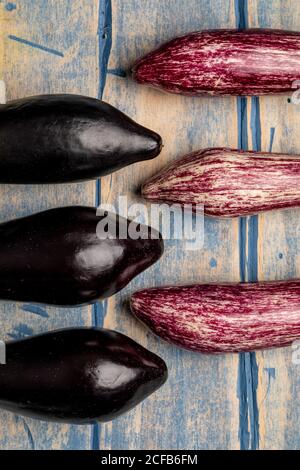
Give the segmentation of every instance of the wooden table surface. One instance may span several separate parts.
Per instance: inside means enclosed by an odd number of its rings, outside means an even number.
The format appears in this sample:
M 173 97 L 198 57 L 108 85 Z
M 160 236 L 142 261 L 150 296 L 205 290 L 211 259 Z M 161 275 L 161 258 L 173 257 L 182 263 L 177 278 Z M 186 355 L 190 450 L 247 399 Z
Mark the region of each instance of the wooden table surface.
M 8 99 L 46 93 L 78 93 L 105 99 L 141 123 L 161 133 L 165 143 L 161 156 L 154 161 L 137 164 L 96 182 L 53 186 L 1 186 L 0 191 L 0 221 L 58 206 L 76 204 L 96 205 L 100 202 L 115 203 L 119 194 L 128 196 L 129 201 L 137 201 L 136 189 L 141 182 L 171 161 L 192 150 L 213 146 L 225 146 L 300 153 L 300 107 L 289 102 L 287 96 L 256 98 L 190 98 L 168 95 L 134 84 L 126 73 L 135 59 L 165 40 L 188 31 L 212 28 L 261 27 L 300 30 L 300 0 L 66 0 L 1 0 L 0 5 L 0 78 L 6 82 Z M 165 255 L 160 262 L 137 278 L 117 296 L 95 306 L 76 309 L 64 309 L 24 304 L 0 304 L 1 339 L 19 338 L 56 328 L 86 325 L 103 325 L 125 333 L 164 358 L 169 366 L 169 379 L 166 385 L 128 414 L 111 423 L 93 426 L 74 426 L 45 423 L 4 412 L 0 413 L 0 449 L 300 449 L 300 409 L 299 402 L 300 366 L 292 363 L 292 348 L 256 353 L 213 357 L 186 352 L 161 342 L 134 319 L 124 306 L 124 300 L 138 288 L 177 282 L 258 280 L 296 278 L 300 273 L 299 248 L 300 210 L 289 210 L 249 218 L 230 220 L 205 219 L 205 248 L 196 252 L 183 250 L 182 243 L 167 242 Z

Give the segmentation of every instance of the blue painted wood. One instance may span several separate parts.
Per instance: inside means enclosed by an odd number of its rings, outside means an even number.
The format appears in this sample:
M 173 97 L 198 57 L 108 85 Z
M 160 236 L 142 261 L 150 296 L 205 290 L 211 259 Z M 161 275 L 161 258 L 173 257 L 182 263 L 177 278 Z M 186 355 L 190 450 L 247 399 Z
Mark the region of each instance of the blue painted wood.
M 75 92 L 101 97 L 103 91 L 106 99 L 142 123 L 160 132 L 166 142 L 161 157 L 152 162 L 142 163 L 94 183 L 74 185 L 35 187 L 18 187 L 6 186 L 1 188 L 1 221 L 50 207 L 74 203 L 89 204 L 104 202 L 116 203 L 118 194 L 128 195 L 130 203 L 140 201 L 134 191 L 146 178 L 174 159 L 194 149 L 210 146 L 227 146 L 299 153 L 298 127 L 300 116 L 299 108 L 287 102 L 287 97 L 240 99 L 231 98 L 197 99 L 166 95 L 132 84 L 128 71 L 134 60 L 165 40 L 191 30 L 223 27 L 275 27 L 300 30 L 300 5 L 298 0 L 210 0 L 187 0 L 184 4 L 179 0 L 111 0 L 63 0 L 59 2 L 48 0 L 28 0 L 12 2 L 0 1 L 0 78 L 7 81 L 9 99 L 38 93 Z M 0 448 L 125 449 L 129 448 L 182 449 L 287 448 L 295 449 L 300 447 L 298 391 L 300 382 L 299 366 L 293 365 L 291 349 L 236 356 L 211 357 L 192 354 L 163 343 L 148 332 L 130 315 L 126 303 L 131 292 L 139 288 L 168 283 L 207 281 L 230 281 L 299 277 L 299 239 L 300 219 L 297 210 L 232 221 L 204 219 L 205 239 L 204 250 L 189 253 L 182 242 L 167 241 L 165 257 L 156 265 L 140 276 L 125 290 L 114 298 L 90 308 L 65 310 L 26 304 L 2 304 L 0 310 L 1 338 L 16 338 L 63 326 L 86 325 L 104 325 L 124 332 L 166 359 L 170 372 L 169 381 L 163 388 L 130 413 L 112 423 L 91 427 L 80 427 L 43 423 L 0 412 Z
M 142 416 L 136 411 L 133 415 L 103 428 L 100 437 L 102 447 L 109 448 L 149 446 L 149 442 L 158 448 L 183 446 L 211 448 L 225 447 L 253 448 L 266 448 L 270 445 L 272 432 L 266 441 L 266 425 L 264 416 L 267 415 L 269 429 L 281 427 L 281 440 L 277 439 L 278 448 L 288 448 L 292 445 L 284 439 L 288 423 L 281 424 L 281 416 L 285 409 L 283 402 L 278 414 L 272 416 L 272 407 L 266 406 L 266 400 L 274 381 L 274 367 L 267 367 L 264 357 L 271 354 L 283 358 L 285 351 L 240 355 L 237 381 L 239 405 L 229 392 L 229 401 L 219 414 L 219 419 L 227 418 L 227 441 L 217 432 L 208 433 L 204 428 L 214 429 L 215 415 L 205 416 L 203 428 L 199 423 L 199 409 L 191 402 L 190 385 L 193 391 L 193 402 L 198 394 L 214 396 L 216 409 L 220 402 L 214 394 L 218 387 L 206 369 L 205 385 L 199 383 L 194 374 L 195 369 L 202 371 L 197 359 L 179 351 L 175 357 L 173 349 L 167 359 L 177 367 L 169 383 L 171 387 L 183 377 L 188 378 L 188 382 L 175 388 L 181 397 L 180 402 L 172 403 L 172 393 L 166 388 L 167 402 L 159 395 L 155 402 L 159 406 L 159 410 L 147 407 L 147 402 L 142 407 Z M 202 145 L 208 128 L 214 145 L 219 145 L 226 126 L 220 122 L 218 136 L 214 131 L 216 119 L 212 108 L 206 118 L 200 122 L 196 118 L 201 107 L 201 117 L 205 114 L 202 106 L 206 101 L 169 97 L 138 89 L 126 78 L 124 73 L 137 56 L 150 50 L 163 40 L 192 29 L 204 29 L 208 27 L 227 27 L 226 20 L 220 25 L 210 9 L 211 16 L 207 22 L 203 4 L 188 2 L 188 19 L 181 7 L 174 2 L 160 2 L 159 8 L 151 2 L 145 11 L 139 1 L 133 4 L 115 2 L 116 17 L 113 23 L 117 31 L 109 70 L 122 71 L 109 78 L 107 95 L 111 101 L 115 99 L 128 111 L 144 118 L 147 125 L 154 123 L 163 134 L 173 136 L 167 144 L 176 147 L 175 156 L 187 152 L 185 145 L 191 150 L 195 144 Z M 261 116 L 261 100 L 257 98 L 238 100 L 237 111 L 238 134 L 236 140 L 241 148 L 266 149 L 273 148 L 276 134 L 274 123 L 268 129 L 268 142 L 264 138 L 265 113 Z M 258 217 L 240 220 L 240 234 L 239 254 L 242 280 L 256 281 L 262 272 L 261 259 L 258 253 L 262 246 Z M 188 262 L 188 255 L 176 250 L 170 255 L 171 263 L 165 261 L 161 269 L 153 274 L 153 284 L 202 280 L 209 276 L 206 266 L 199 261 L 197 267 Z M 240 28 L 255 25 L 254 11 L 257 6 L 257 15 L 267 17 L 266 9 L 283 22 L 283 15 L 291 21 L 291 5 L 284 6 L 276 0 L 267 3 L 250 1 L 223 2 L 222 8 L 234 7 L 235 19 Z M 105 323 L 136 335 L 149 346 L 150 340 L 132 320 L 120 319 L 115 310 L 128 297 L 124 291 L 119 302 L 108 303 L 108 314 Z M 209 231 L 210 222 L 206 222 L 206 252 L 225 242 L 218 232 L 220 221 Z M 161 421 L 169 423 L 170 429 L 162 436 L 154 431 Z M 221 264 L 224 254 L 212 252 L 210 267 Z M 182 137 L 184 133 L 179 119 L 182 114 L 187 128 L 185 144 L 178 142 L 177 133 Z M 117 188 L 127 187 L 125 174 L 111 185 Z M 175 158 L 171 150 L 160 159 L 164 162 Z M 170 348 L 154 343 L 156 350 L 162 354 Z M 226 375 L 218 380 L 226 390 L 228 379 Z M 214 2 L 210 2 L 209 8 L 219 12 L 221 7 Z M 140 111 L 139 102 L 147 106 L 147 117 Z M 226 271 L 218 269 L 215 274 L 220 281 Z M 277 97 L 272 102 L 273 106 L 278 106 L 282 99 Z M 222 114 L 224 104 L 218 101 L 218 112 Z M 234 427 L 237 423 L 235 406 L 239 413 L 238 430 Z M 136 18 L 144 17 L 142 30 Z M 177 108 L 177 117 L 172 114 L 174 102 Z M 155 110 L 155 119 L 151 117 L 151 104 Z M 184 361 L 185 369 L 180 369 L 179 360 Z M 161 165 L 153 164 L 151 170 L 155 171 Z M 287 395 L 281 391 L 281 398 L 287 401 Z M 141 181 L 147 176 L 144 166 Z M 228 421 L 235 423 L 228 431 Z M 176 268 L 176 274 L 171 273 L 171 266 Z M 214 358 L 210 358 L 210 364 L 216 365 Z M 150 271 L 147 275 L 148 285 L 150 280 Z M 136 434 L 132 436 L 132 428 L 136 429 Z M 269 229 L 278 230 L 275 224 Z M 271 21 L 268 26 L 277 27 Z M 287 127 L 281 119 L 282 128 Z M 265 247 L 270 244 L 266 238 Z M 228 415 L 228 408 L 234 417 Z M 289 130 L 289 135 L 293 135 L 293 130 Z M 169 410 L 164 409 L 169 402 Z M 195 113 L 194 105 L 199 106 Z M 233 371 L 227 368 L 227 374 Z M 264 418 L 261 423 L 260 413 Z M 191 409 L 194 413 L 191 420 Z M 233 268 L 231 275 L 235 276 Z M 230 249 L 226 254 L 231 255 Z M 207 241 L 208 236 L 212 242 Z
M 256 353 L 241 353 L 239 357 L 237 392 L 239 400 L 239 407 L 240 413 L 239 428 L 240 450 L 246 450 L 250 449 L 255 451 L 259 446 L 259 415 L 257 403 L 258 371 L 256 357 Z M 258 227 L 258 219 L 256 215 L 252 217 L 241 218 L 240 223 L 240 276 L 242 282 L 253 282 L 257 281 L 257 249 Z M 239 148 L 245 150 L 249 150 L 248 133 L 248 109 L 250 100 L 244 97 L 237 98 L 238 130 L 239 131 L 238 140 Z M 251 133 L 253 149 L 257 151 L 261 150 L 261 135 L 259 105 L 259 98 L 251 98 Z M 241 30 L 245 29 L 249 27 L 248 8 L 248 1 L 242 0 L 235 0 L 235 7 L 237 28 Z
M 98 41 L 97 34 L 98 3 L 93 0 L 82 1 L 64 0 L 57 2 L 46 0 L 15 1 L 14 8 L 6 2 L 0 2 L 0 79 L 6 80 L 8 99 L 45 93 L 69 92 L 97 96 L 98 90 Z M 15 416 L 10 413 L 0 412 L 0 449 L 54 449 L 89 449 L 91 444 L 91 427 L 50 424 Z M 28 214 L 52 207 L 73 204 L 95 205 L 95 182 L 82 184 L 34 187 L 30 186 L 0 186 L 0 221 Z M 92 325 L 92 308 L 65 309 L 42 307 L 34 305 L 5 303 L 0 305 L 1 339 L 14 339 L 53 329 L 71 326 Z
M 286 349 L 256 353 L 258 368 L 258 383 L 257 398 L 259 410 L 260 447 L 266 449 L 300 449 L 300 429 L 299 425 L 300 409 L 299 401 L 300 367 L 292 363 L 293 351 L 290 347 Z M 258 219 L 258 264 L 257 269 L 259 279 L 286 279 L 299 277 L 299 250 L 300 214 L 298 210 L 289 210 L 260 215 Z M 253 115 L 252 121 L 258 118 L 259 113 L 261 120 L 261 135 L 251 132 L 254 138 L 253 146 L 261 139 L 262 150 L 284 151 L 288 153 L 300 153 L 299 141 L 300 107 L 289 103 L 288 96 L 282 97 L 264 97 L 259 100 L 259 109 L 253 108 L 257 115 Z M 266 2 L 259 0 L 249 0 L 249 25 L 255 27 L 275 28 L 300 31 L 300 2 L 293 0 L 287 2 L 283 0 L 273 0 Z
M 205 248 L 197 252 L 187 252 L 183 243 L 166 241 L 166 252 L 161 261 L 131 283 L 129 287 L 107 303 L 104 325 L 124 332 L 163 357 L 167 362 L 170 372 L 168 383 L 159 391 L 130 413 L 112 423 L 102 425 L 99 431 L 100 449 L 148 448 L 163 449 L 238 448 L 238 400 L 236 396 L 236 387 L 238 364 L 236 356 L 211 357 L 197 355 L 179 350 L 156 339 L 131 316 L 126 305 L 130 293 L 141 287 L 170 283 L 191 282 L 202 280 L 239 280 L 238 221 L 225 221 L 205 219 Z M 236 111 L 236 98 L 210 100 L 209 98 L 197 99 L 168 95 L 133 84 L 127 72 L 135 59 L 167 39 L 191 30 L 214 27 L 235 27 L 234 3 L 230 1 L 218 1 L 190 0 L 185 6 L 178 0 L 157 2 L 152 0 L 145 3 L 138 0 L 113 1 L 113 43 L 109 69 L 118 72 L 107 76 L 104 98 L 119 107 L 135 119 L 161 133 L 165 141 L 165 146 L 161 156 L 156 161 L 144 163 L 101 180 L 102 201 L 116 203 L 118 194 L 127 195 L 130 202 L 142 202 L 134 192 L 145 179 L 167 163 L 194 149 L 217 145 L 237 146 Z
M 99 0 L 98 9 L 98 28 L 97 32 L 98 38 L 98 54 L 99 74 L 98 99 L 102 99 L 107 77 L 107 70 L 112 44 L 112 9 L 111 0 Z M 104 320 L 107 310 L 107 301 L 103 301 L 95 304 L 93 307 L 93 325 L 97 327 L 103 327 Z M 100 424 L 94 424 L 92 430 L 91 446 L 93 450 L 99 450 L 99 438 Z M 101 204 L 101 179 L 96 182 L 95 193 L 96 196 L 95 200 L 96 208 Z

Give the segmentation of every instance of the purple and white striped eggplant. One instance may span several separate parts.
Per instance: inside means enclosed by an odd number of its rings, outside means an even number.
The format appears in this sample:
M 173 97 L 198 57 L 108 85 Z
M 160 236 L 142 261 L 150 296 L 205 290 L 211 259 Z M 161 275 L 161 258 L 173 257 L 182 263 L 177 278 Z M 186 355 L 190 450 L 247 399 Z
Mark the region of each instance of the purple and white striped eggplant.
M 225 29 L 198 32 L 194 32 L 174 39 L 137 61 L 133 68 L 133 77 L 139 83 L 155 87 L 173 93 L 192 95 L 210 94 L 215 95 L 265 95 L 290 92 L 293 88 L 293 82 L 300 79 L 300 33 L 276 30 L 252 29 L 242 31 Z
M 300 156 L 292 156 L 281 154 L 263 153 L 217 148 L 193 152 L 168 167 L 145 183 L 142 188 L 142 194 L 146 199 L 170 203 L 189 204 L 193 205 L 193 211 L 197 210 L 196 204 L 204 206 L 204 213 L 209 216 L 226 217 L 244 216 L 274 209 L 282 209 L 300 206 Z
M 207 353 L 245 352 L 262 349 L 288 346 L 294 341 L 300 338 L 300 281 L 250 283 L 246 284 L 202 284 L 190 286 L 168 287 L 146 289 L 135 293 L 131 299 L 131 309 L 135 316 L 144 323 L 156 334 L 165 340 L 185 349 L 198 352 Z

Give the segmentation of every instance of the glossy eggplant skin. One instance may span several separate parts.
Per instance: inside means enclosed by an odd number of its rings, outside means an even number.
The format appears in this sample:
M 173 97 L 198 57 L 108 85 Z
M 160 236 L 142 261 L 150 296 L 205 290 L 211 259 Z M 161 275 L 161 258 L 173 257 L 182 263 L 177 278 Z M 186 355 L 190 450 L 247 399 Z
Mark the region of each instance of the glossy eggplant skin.
M 163 360 L 124 335 L 110 330 L 91 328 L 76 328 L 55 331 L 6 344 L 6 365 L 0 365 L 0 407 L 15 413 L 40 419 L 77 424 L 91 424 L 98 421 L 109 421 L 131 409 L 160 387 L 167 380 L 167 367 Z
M 134 277 L 157 261 L 163 253 L 163 241 L 159 233 L 151 229 L 110 213 L 97 216 L 95 207 L 71 206 L 53 209 L 4 223 L 0 225 L 0 299 L 66 306 L 73 306 L 91 303 L 113 295 L 127 285 Z M 118 234 L 128 230 L 128 226 L 135 227 L 143 234 L 144 239 L 118 238 Z M 108 239 L 99 236 L 98 223 L 107 219 L 108 234 L 114 238 Z M 114 231 L 114 222 L 116 222 L 116 238 Z
M 20 184 L 61 183 L 94 179 L 113 172 L 133 163 L 154 158 L 160 153 L 162 145 L 161 137 L 157 134 L 136 123 L 124 114 L 107 103 L 88 97 L 73 95 L 43 95 L 9 102 L 5 105 L 0 105 L 0 183 Z

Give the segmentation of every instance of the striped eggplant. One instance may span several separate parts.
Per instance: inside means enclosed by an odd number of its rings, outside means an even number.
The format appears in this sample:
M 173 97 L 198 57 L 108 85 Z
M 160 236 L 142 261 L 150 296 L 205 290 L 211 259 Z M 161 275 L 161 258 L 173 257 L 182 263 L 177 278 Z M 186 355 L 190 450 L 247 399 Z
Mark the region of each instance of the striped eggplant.
M 65 422 L 75 424 L 91 424 L 98 421 L 109 421 L 128 411 L 160 387 L 167 380 L 167 367 L 163 360 L 124 335 L 110 330 L 91 328 L 75 328 L 54 331 L 20 340 L 8 342 L 6 346 L 6 363 L 0 366 L 0 407 L 18 414 L 49 421 Z
M 135 293 L 131 299 L 131 308 L 134 315 L 145 324 L 156 334 L 165 340 L 185 349 L 205 353 L 217 353 L 244 352 L 263 349 L 287 346 L 296 340 L 300 340 L 300 281 L 296 281 L 229 284 L 201 284 L 197 285 L 146 289 Z
M 88 304 L 113 295 L 126 286 L 133 278 L 156 262 L 163 253 L 163 241 L 157 231 L 111 213 L 96 214 L 96 207 L 72 206 L 53 209 L 0 224 L 0 300 L 18 301 L 65 306 L 74 306 Z M 129 235 L 134 234 L 135 239 Z
M 137 82 L 170 92 L 189 95 L 200 95 L 204 94 L 217 95 L 265 95 L 290 92 L 293 88 L 293 82 L 300 79 L 300 33 L 276 30 L 252 29 L 240 31 L 224 29 L 198 32 L 194 32 L 172 40 L 168 42 L 138 61 L 133 67 L 133 77 Z
M 136 123 L 112 106 L 104 102 L 88 97 L 73 95 L 46 95 L 12 101 L 0 107 L 0 183 L 26 184 L 51 183 L 60 183 L 95 179 L 108 174 L 139 161 L 151 159 L 157 156 L 160 152 L 162 145 L 161 137 L 157 134 Z
M 195 213 L 199 209 L 209 216 L 226 217 L 244 216 L 274 209 L 282 209 L 300 206 L 300 156 L 291 156 L 283 154 L 264 153 L 218 148 L 194 152 L 175 162 L 145 183 L 142 188 L 142 193 L 145 198 L 154 201 L 161 201 L 169 203 L 191 204 Z

